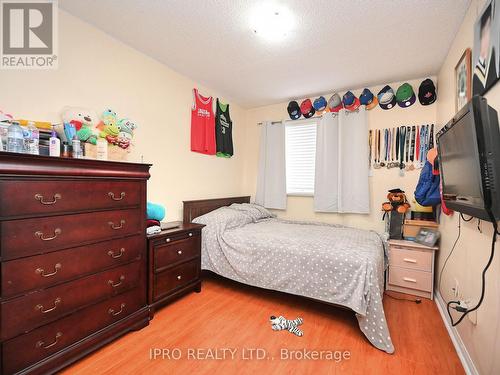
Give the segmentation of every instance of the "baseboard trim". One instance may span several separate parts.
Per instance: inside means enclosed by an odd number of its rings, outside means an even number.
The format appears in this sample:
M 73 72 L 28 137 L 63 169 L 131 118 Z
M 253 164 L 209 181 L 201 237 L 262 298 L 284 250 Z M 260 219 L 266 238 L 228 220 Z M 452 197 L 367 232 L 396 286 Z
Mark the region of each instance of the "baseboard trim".
M 467 375 L 480 375 L 472 360 L 456 328 L 451 325 L 448 319 L 446 311 L 446 304 L 439 292 L 436 290 L 434 294 L 435 303 L 441 315 L 443 321 L 462 364 Z

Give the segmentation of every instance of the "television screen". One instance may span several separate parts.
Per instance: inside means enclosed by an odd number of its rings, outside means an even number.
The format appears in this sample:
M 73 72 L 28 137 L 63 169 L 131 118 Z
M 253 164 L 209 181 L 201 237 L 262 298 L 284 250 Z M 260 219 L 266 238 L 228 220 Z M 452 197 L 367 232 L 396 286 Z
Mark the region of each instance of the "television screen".
M 440 145 L 442 170 L 443 180 L 447 182 L 443 187 L 443 194 L 448 198 L 460 201 L 464 204 L 480 207 L 484 205 L 481 189 L 481 179 L 475 128 L 473 115 L 469 110 L 446 134 L 446 136 L 441 138 Z
M 491 221 L 493 216 L 498 220 L 500 216 L 500 134 L 497 113 L 493 108 L 489 106 L 484 98 L 475 96 L 455 117 L 438 132 L 437 139 L 439 163 L 442 186 L 443 199 L 448 208 L 475 217 Z

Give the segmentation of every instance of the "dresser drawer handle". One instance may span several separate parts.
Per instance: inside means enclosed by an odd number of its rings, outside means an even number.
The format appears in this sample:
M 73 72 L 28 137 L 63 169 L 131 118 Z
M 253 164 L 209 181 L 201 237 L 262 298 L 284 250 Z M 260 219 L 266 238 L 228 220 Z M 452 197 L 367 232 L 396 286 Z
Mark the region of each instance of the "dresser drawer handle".
M 54 272 L 50 273 L 45 273 L 45 270 L 41 268 L 37 268 L 35 272 L 39 274 L 43 277 L 50 277 L 56 275 L 58 271 L 62 268 L 62 265 L 60 263 L 56 263 L 54 267 Z
M 57 306 L 62 302 L 61 298 L 57 297 L 54 302 L 53 307 L 45 310 L 44 309 L 43 305 L 39 304 L 35 306 L 35 310 L 39 310 L 41 313 L 45 314 L 50 312 L 56 310 Z
M 44 237 L 44 233 L 40 231 L 35 232 L 35 235 L 39 237 L 41 240 L 46 241 L 50 241 L 56 239 L 62 232 L 63 231 L 59 228 L 56 228 L 54 231 L 54 235 L 51 237 Z
M 179 250 L 177 251 L 178 255 L 182 255 L 183 251 L 182 253 L 182 250 Z
M 124 279 L 125 281 L 125 276 L 123 275 L 121 275 L 118 282 L 116 283 L 115 284 L 113 280 L 108 280 L 108 284 L 114 288 L 116 288 L 123 284 Z
M 402 259 L 406 262 L 411 263 L 417 263 L 417 260 L 416 259 L 408 258 L 407 258 Z
M 115 316 L 120 315 L 123 311 L 126 305 L 125 303 L 121 303 L 120 308 L 120 310 L 115 312 L 115 310 L 111 308 L 108 311 L 109 314 L 113 316 Z
M 62 337 L 62 333 L 61 332 L 57 332 L 55 336 L 55 339 L 51 344 L 45 345 L 45 342 L 41 340 L 36 343 L 36 347 L 39 348 L 47 349 L 52 347 L 56 345 L 61 337 Z
M 121 219 L 123 220 L 120 220 L 120 224 L 119 225 L 115 225 L 113 221 L 108 222 L 108 225 L 114 230 L 118 230 L 123 228 L 125 223 L 125 220 Z
M 124 199 L 122 198 L 124 198 L 126 194 L 125 192 L 121 192 L 119 197 L 115 197 L 115 194 L 112 192 L 108 192 L 108 196 L 113 200 L 116 201 L 120 201 Z
M 112 250 L 108 251 L 107 255 L 108 254 L 111 257 L 115 259 L 119 258 L 125 253 L 125 249 L 123 248 L 120 249 L 118 254 L 115 254 Z
M 170 238 L 166 238 L 165 242 L 168 243 L 172 240 Z
M 190 236 L 188 237 L 190 237 L 194 236 L 193 235 L 192 231 L 191 233 L 190 231 L 188 235 Z
M 62 198 L 61 194 L 57 193 L 53 195 L 53 200 L 51 201 L 44 201 L 44 199 L 43 195 L 39 194 L 35 194 L 34 198 L 39 201 L 42 205 L 52 205 L 56 203 L 57 201 L 58 200 Z
M 416 283 L 417 281 L 416 279 L 405 277 L 403 277 L 403 280 L 407 282 L 409 282 Z
M 179 274 L 177 277 L 178 280 L 181 280 L 182 278 L 181 274 L 180 276 Z

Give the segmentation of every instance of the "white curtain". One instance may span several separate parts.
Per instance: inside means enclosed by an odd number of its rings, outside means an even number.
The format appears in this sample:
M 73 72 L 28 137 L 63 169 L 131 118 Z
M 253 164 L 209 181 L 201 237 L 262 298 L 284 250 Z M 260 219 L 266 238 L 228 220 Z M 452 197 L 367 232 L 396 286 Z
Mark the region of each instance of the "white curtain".
M 257 188 L 255 202 L 267 208 L 278 209 L 286 209 L 286 174 L 285 151 L 285 126 L 283 122 L 277 123 L 264 122 L 262 125 L 261 133 Z
M 358 111 L 352 112 L 342 110 L 336 115 L 329 113 L 324 115 L 318 124 L 317 133 L 316 166 L 314 203 L 315 211 L 322 212 L 357 213 L 369 213 L 368 156 L 367 128 L 366 113 L 364 107 L 360 107 Z

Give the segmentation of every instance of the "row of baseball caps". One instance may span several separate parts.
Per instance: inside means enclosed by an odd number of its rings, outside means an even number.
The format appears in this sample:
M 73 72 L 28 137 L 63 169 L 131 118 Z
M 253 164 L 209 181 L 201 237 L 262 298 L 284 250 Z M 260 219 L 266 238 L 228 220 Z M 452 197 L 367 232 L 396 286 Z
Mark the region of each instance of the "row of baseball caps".
M 346 92 L 341 99 L 338 93 L 333 94 L 328 101 L 322 96 L 316 98 L 313 103 L 310 99 L 306 99 L 299 105 L 297 101 L 291 101 L 288 105 L 287 110 L 289 115 L 292 120 L 298 119 L 302 116 L 309 118 L 316 114 L 321 115 L 324 111 L 336 113 L 343 109 L 350 111 L 355 111 L 363 104 L 368 111 L 374 108 L 378 105 L 384 110 L 388 110 L 394 107 L 397 103 L 399 107 L 406 108 L 412 106 L 416 101 L 416 96 L 412 86 L 408 83 L 403 83 L 396 92 L 388 85 L 384 86 L 375 97 L 368 87 L 364 89 L 358 99 L 351 91 Z M 436 88 L 432 80 L 428 78 L 421 82 L 418 92 L 418 98 L 420 103 L 425 106 L 434 103 L 437 97 Z

